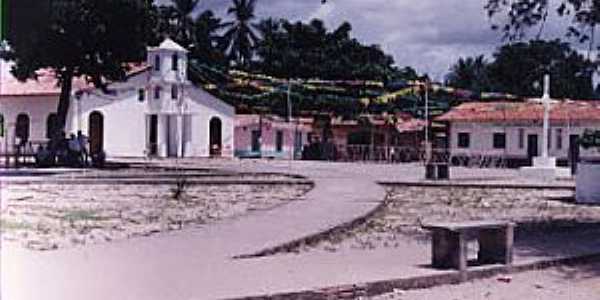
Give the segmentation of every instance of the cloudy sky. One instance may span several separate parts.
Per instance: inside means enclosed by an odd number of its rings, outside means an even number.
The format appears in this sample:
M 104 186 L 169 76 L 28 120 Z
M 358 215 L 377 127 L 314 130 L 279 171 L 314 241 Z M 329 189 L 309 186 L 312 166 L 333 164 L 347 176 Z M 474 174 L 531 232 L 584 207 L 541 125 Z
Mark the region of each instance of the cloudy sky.
M 257 0 L 257 14 L 261 17 L 282 17 L 292 20 L 308 21 L 313 18 L 322 18 L 330 29 L 348 20 L 354 26 L 353 35 L 362 42 L 381 45 L 385 51 L 393 55 L 398 66 L 409 65 L 415 67 L 419 72 L 428 73 L 436 80 L 442 80 L 452 63 L 460 57 L 482 54 L 491 54 L 494 49 L 502 44 L 501 34 L 490 29 L 490 22 L 483 8 L 486 0 L 330 0 L 323 6 L 320 0 Z M 227 0 L 201 0 L 198 10 L 212 9 L 216 13 L 226 18 L 226 11 L 231 2 Z M 545 39 L 561 36 L 565 31 L 553 13 L 545 33 Z

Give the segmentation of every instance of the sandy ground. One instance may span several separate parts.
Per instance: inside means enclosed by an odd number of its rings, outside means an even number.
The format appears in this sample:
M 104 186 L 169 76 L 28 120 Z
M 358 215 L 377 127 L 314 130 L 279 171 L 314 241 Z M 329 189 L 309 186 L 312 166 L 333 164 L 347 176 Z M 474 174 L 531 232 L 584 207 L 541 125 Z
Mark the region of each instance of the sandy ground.
M 429 234 L 421 228 L 421 224 L 439 221 L 496 220 L 509 220 L 519 223 L 520 233 L 535 235 L 546 230 L 566 224 L 600 223 L 600 206 L 576 205 L 567 201 L 574 193 L 569 190 L 505 189 L 497 188 L 428 187 L 398 187 L 390 190 L 391 201 L 380 213 L 371 219 L 367 223 L 352 230 L 333 234 L 327 239 L 315 245 L 305 246 L 301 249 L 294 249 L 294 252 L 313 251 L 323 251 L 334 252 L 346 249 L 368 249 L 402 247 L 411 241 L 416 242 L 429 240 Z
M 370 300 L 402 300 L 406 299 L 417 300 L 478 300 L 482 299 L 491 300 L 535 299 L 570 300 L 596 300 L 600 298 L 600 263 L 574 267 L 565 266 L 539 271 L 534 271 L 473 281 L 458 285 L 440 286 L 424 290 L 400 291 L 370 298 Z
M 64 185 L 42 184 L 14 185 L 3 185 L 2 199 L 4 203 L 1 218 L 2 241 L 15 242 L 29 249 L 40 250 L 48 250 L 150 235 L 154 233 L 181 229 L 188 226 L 196 226 L 224 219 L 237 217 L 253 211 L 267 210 L 292 201 L 302 200 L 304 195 L 311 187 L 307 185 L 187 185 L 180 189 L 175 185 L 107 185 L 103 184 L 91 185 Z

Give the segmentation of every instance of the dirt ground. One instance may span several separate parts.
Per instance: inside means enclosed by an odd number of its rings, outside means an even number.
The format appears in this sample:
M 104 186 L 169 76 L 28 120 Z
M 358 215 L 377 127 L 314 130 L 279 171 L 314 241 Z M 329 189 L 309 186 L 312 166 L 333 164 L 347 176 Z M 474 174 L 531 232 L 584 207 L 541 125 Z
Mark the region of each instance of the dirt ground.
M 26 248 L 36 250 L 49 250 L 93 243 L 99 243 L 139 236 L 145 236 L 164 231 L 179 230 L 186 227 L 202 225 L 224 219 L 237 217 L 253 211 L 267 210 L 292 201 L 302 200 L 304 195 L 312 187 L 307 185 L 192 185 L 179 187 L 175 184 L 165 185 L 73 184 L 34 184 L 23 185 L 4 185 L 2 193 L 3 209 L 1 213 L 1 227 L 3 242 L 16 242 Z
M 497 300 L 536 299 L 567 300 L 595 300 L 600 299 L 600 263 L 573 267 L 563 266 L 545 270 L 528 272 L 473 281 L 458 285 L 446 285 L 423 290 L 401 291 L 369 298 L 371 300 L 403 300 L 407 299 L 414 300 Z
M 365 250 L 403 247 L 407 240 L 420 241 L 429 241 L 429 233 L 420 228 L 422 224 L 440 221 L 447 222 L 477 220 L 506 220 L 518 223 L 517 239 L 531 235 L 540 236 L 547 231 L 558 232 L 555 227 L 567 228 L 571 232 L 576 232 L 580 225 L 589 231 L 590 224 L 596 229 L 600 228 L 600 206 L 576 205 L 570 201 L 574 191 L 569 190 L 515 189 L 493 188 L 439 187 L 396 187 L 389 190 L 389 202 L 380 212 L 363 225 L 348 231 L 339 232 L 318 243 L 298 249 L 293 252 L 316 251 L 334 252 L 345 249 L 360 249 Z

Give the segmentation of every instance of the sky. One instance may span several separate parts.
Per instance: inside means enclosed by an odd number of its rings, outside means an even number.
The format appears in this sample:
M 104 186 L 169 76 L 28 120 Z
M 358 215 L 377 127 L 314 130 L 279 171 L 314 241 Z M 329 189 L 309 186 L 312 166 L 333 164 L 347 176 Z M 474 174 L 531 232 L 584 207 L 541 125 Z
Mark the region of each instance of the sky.
M 257 0 L 257 14 L 259 18 L 270 17 L 306 21 L 316 18 L 324 20 L 328 28 L 335 28 L 345 21 L 349 21 L 353 27 L 353 36 L 365 44 L 379 44 L 385 51 L 393 56 L 398 66 L 412 66 L 420 73 L 427 73 L 435 80 L 442 81 L 453 63 L 462 57 L 484 54 L 489 58 L 495 49 L 503 44 L 501 32 L 491 30 L 491 23 L 484 9 L 485 0 L 328 0 L 327 4 L 321 4 L 321 0 Z M 228 18 L 226 11 L 232 2 L 228 0 L 200 0 L 198 11 L 211 9 L 218 15 Z M 564 36 L 564 21 L 552 13 L 543 38 L 554 38 Z

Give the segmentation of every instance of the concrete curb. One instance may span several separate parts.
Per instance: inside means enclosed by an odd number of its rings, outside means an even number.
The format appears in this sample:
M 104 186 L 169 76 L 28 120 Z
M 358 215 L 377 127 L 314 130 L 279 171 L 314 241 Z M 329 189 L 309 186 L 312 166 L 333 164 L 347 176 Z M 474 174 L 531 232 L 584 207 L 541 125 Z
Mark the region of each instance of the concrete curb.
M 179 179 L 173 178 L 174 179 L 138 180 L 113 180 L 91 179 L 76 179 L 72 180 L 68 179 L 54 179 L 41 181 L 31 180 L 5 180 L 1 183 L 8 185 L 90 185 L 158 185 L 156 184 L 165 185 L 176 184 Z M 194 179 L 185 181 L 185 185 L 314 185 L 314 182 L 309 180 L 192 180 Z
M 531 184 L 525 183 L 521 184 L 509 183 L 501 183 L 503 182 L 495 183 L 492 182 L 488 183 L 475 183 L 446 181 L 440 182 L 427 181 L 417 182 L 401 182 L 381 181 L 377 183 L 385 187 L 446 187 L 469 188 L 488 188 L 511 189 L 538 189 L 561 190 L 575 190 L 575 184 L 561 184 L 557 185 L 554 183 L 546 185 L 547 184 Z
M 466 281 L 489 278 L 501 274 L 509 274 L 530 271 L 547 269 L 553 267 L 563 265 L 569 265 L 573 266 L 595 262 L 600 262 L 600 253 L 591 254 L 544 260 L 529 263 L 515 264 L 511 266 L 499 266 L 497 265 L 470 270 L 463 274 L 457 271 L 450 271 L 435 275 L 396 279 L 385 280 L 381 281 L 336 286 L 319 289 L 277 294 L 255 296 L 239 298 L 232 298 L 228 300 L 261 300 L 272 299 L 277 300 L 290 299 L 333 300 L 337 299 L 344 300 L 348 300 L 355 299 L 359 297 L 370 297 L 394 292 L 396 290 L 405 290 L 424 289 L 442 285 L 448 285 L 459 284 L 465 282 L 464 278 L 466 277 Z
M 235 259 L 245 259 L 256 258 L 273 255 L 280 253 L 288 253 L 295 249 L 300 247 L 303 245 L 312 245 L 326 239 L 331 235 L 340 232 L 351 230 L 364 224 L 383 210 L 392 200 L 390 197 L 386 196 L 384 200 L 375 207 L 375 208 L 360 216 L 344 223 L 337 225 L 325 230 L 296 239 L 274 247 L 266 248 L 250 254 L 243 254 L 232 257 Z

